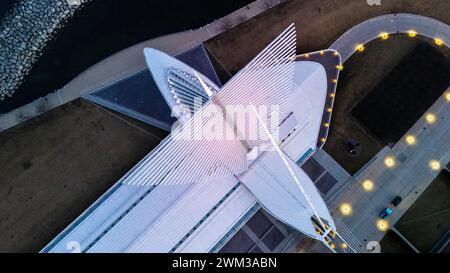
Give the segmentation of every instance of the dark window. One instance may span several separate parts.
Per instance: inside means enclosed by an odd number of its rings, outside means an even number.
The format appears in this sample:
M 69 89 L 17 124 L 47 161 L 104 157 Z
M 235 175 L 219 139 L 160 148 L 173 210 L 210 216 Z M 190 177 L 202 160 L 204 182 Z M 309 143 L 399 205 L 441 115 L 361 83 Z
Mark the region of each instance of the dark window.
M 327 194 L 332 187 L 337 183 L 337 180 L 327 172 L 316 182 L 316 186 L 319 190 L 321 192 L 324 194 Z
M 248 253 L 263 253 L 263 251 L 257 246 L 256 246 Z
M 224 253 L 246 253 L 253 247 L 254 243 L 250 237 L 242 230 L 239 230 L 225 245 L 219 252 Z
M 264 213 L 260 210 L 245 224 L 256 234 L 254 235 L 258 236 L 259 238 L 263 238 L 262 237 L 272 225 L 272 223 Z
M 314 181 L 325 171 L 323 167 L 313 158 L 312 157 L 308 159 L 301 167 L 306 173 L 310 178 L 313 182 Z
M 270 230 L 268 234 L 262 240 L 267 247 L 272 251 L 282 242 L 285 237 L 284 235 L 278 228 L 274 227 L 274 228 Z

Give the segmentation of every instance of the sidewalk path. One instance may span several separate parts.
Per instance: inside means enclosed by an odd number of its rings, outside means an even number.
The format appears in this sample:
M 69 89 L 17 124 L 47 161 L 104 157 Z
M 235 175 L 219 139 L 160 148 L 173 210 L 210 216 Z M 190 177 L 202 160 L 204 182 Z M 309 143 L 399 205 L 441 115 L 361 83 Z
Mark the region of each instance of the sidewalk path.
M 344 62 L 356 52 L 359 45 L 363 45 L 380 37 L 381 33 L 395 34 L 402 33 L 413 33 L 433 39 L 439 39 L 443 45 L 450 46 L 450 26 L 442 22 L 432 18 L 419 15 L 404 13 L 394 13 L 375 17 L 365 21 L 353 27 L 337 39 L 329 48 L 337 50 L 340 54 Z
M 395 196 L 401 196 L 403 201 L 394 211 L 388 221 L 388 226 L 393 226 L 435 178 L 441 170 L 433 170 L 430 166 L 430 161 L 435 160 L 440 162 L 442 169 L 450 160 L 450 148 L 448 140 L 450 139 L 450 104 L 443 94 L 426 113 L 433 113 L 436 117 L 435 123 L 428 123 L 423 116 L 416 123 L 405 135 L 413 135 L 416 139 L 415 145 L 408 145 L 403 137 L 390 149 L 383 149 L 380 155 L 360 172 L 347 182 L 327 203 L 334 214 L 339 216 L 343 223 L 347 226 L 360 242 L 379 241 L 385 234 L 377 228 L 378 216 L 382 209 L 388 206 Z M 373 191 L 368 192 L 363 189 L 362 182 L 369 178 L 373 183 L 374 187 Z M 352 213 L 347 217 L 340 212 L 341 205 L 345 203 L 351 206 Z M 386 157 L 391 157 L 394 163 L 392 169 L 386 166 L 385 161 Z M 449 88 L 446 92 L 450 92 Z
M 393 227 L 395 224 L 426 189 L 450 160 L 450 148 L 448 140 L 450 139 L 450 103 L 444 96 L 450 92 L 450 87 L 428 110 L 405 135 L 413 135 L 417 142 L 413 145 L 408 145 L 404 137 L 391 148 L 387 146 L 380 151 L 375 157 L 356 174 L 346 180 L 339 180 L 337 189 L 332 191 L 331 196 L 327 196 L 326 202 L 339 227 L 338 232 L 345 233 L 346 237 L 351 238 L 354 248 L 356 242 L 358 250 L 364 250 L 371 241 L 378 242 L 382 239 L 386 231 L 382 231 L 377 228 L 378 215 L 384 208 L 388 206 L 395 196 L 400 196 L 404 199 L 401 204 L 395 208 L 387 223 L 388 228 Z M 307 250 L 311 252 L 328 252 L 319 243 L 315 243 Z M 373 191 L 365 191 L 361 184 L 368 179 L 373 182 Z M 342 215 L 341 209 L 342 204 L 348 204 L 351 209 L 351 215 Z M 436 119 L 434 123 L 428 123 L 425 119 L 426 113 L 433 113 Z M 389 168 L 385 165 L 386 157 L 392 157 L 395 163 L 395 167 Z M 433 170 L 430 166 L 431 159 L 440 162 L 440 170 Z M 333 165 L 323 164 L 324 169 L 333 169 Z

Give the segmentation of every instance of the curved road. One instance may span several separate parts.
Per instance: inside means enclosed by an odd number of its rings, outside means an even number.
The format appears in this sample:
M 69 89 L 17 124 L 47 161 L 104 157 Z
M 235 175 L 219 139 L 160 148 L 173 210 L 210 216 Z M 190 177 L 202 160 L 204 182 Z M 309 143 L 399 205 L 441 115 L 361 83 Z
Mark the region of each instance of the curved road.
M 380 33 L 387 33 L 391 34 L 408 33 L 413 30 L 418 35 L 424 36 L 433 39 L 438 39 L 449 48 L 450 42 L 450 26 L 442 22 L 432 18 L 419 15 L 403 13 L 399 13 L 397 14 L 388 14 L 372 18 L 361 23 L 351 28 L 336 40 L 330 47 L 330 49 L 336 49 L 341 55 L 343 63 L 356 52 L 358 45 L 365 44 L 380 37 Z

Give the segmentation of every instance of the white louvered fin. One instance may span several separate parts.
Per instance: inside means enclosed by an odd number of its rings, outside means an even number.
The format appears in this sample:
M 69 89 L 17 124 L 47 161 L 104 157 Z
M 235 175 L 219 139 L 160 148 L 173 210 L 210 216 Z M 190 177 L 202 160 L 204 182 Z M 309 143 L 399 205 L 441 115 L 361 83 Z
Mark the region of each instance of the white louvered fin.
M 245 138 L 249 147 L 252 148 L 257 146 L 266 141 L 264 132 L 260 128 L 256 130 L 248 121 L 248 114 L 250 110 L 250 105 L 255 105 L 261 117 L 267 120 L 267 124 L 271 133 L 275 132 L 282 120 L 286 115 L 286 111 L 285 106 L 290 95 L 293 91 L 293 85 L 295 66 L 296 44 L 295 26 L 292 24 L 284 31 L 223 87 L 216 97 L 222 106 L 234 108 L 241 106 L 240 111 L 234 111 L 237 117 L 233 121 L 241 137 Z
M 294 59 L 296 46 L 295 31 L 293 23 L 284 31 L 238 74 L 230 80 L 218 94 L 213 96 L 194 116 L 186 121 L 176 129 L 142 161 L 139 168 L 122 180 L 124 184 L 149 186 L 154 185 L 196 183 L 233 175 L 237 175 L 247 170 L 247 154 L 249 147 L 258 145 L 261 141 L 261 136 L 265 136 L 263 131 L 258 133 L 255 139 L 246 137 L 252 134 L 253 127 L 245 124 L 245 118 L 238 112 L 238 117 L 234 120 L 229 117 L 226 110 L 226 106 L 244 106 L 243 111 L 252 104 L 258 107 L 272 106 L 273 105 L 282 107 L 292 90 L 294 69 Z M 269 125 L 274 125 L 278 126 L 278 122 L 270 122 Z M 200 81 L 198 85 L 204 87 Z
M 223 114 L 220 107 L 209 101 L 200 112 L 177 129 L 159 145 L 155 149 L 149 156 L 144 159 L 145 161 L 138 170 L 124 180 L 123 183 L 134 185 L 143 185 L 147 186 L 161 184 L 180 184 L 201 182 L 215 178 L 219 178 L 241 173 L 247 169 L 247 150 L 224 119 Z

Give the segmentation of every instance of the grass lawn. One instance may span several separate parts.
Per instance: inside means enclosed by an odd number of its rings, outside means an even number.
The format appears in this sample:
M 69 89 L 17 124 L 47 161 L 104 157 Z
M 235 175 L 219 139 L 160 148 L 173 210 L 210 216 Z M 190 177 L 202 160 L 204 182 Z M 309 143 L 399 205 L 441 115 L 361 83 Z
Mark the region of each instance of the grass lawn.
M 48 112 L 1 133 L 0 140 L 0 252 L 38 252 L 126 173 L 132 167 L 157 145 L 166 133 L 151 127 L 140 128 L 137 123 L 132 123 L 88 102 L 79 99 Z
M 375 135 L 385 143 L 396 143 L 443 93 L 450 86 L 450 53 L 447 57 L 441 53 L 444 49 L 439 50 L 437 46 L 425 42 L 419 44 L 406 56 L 401 61 L 373 90 L 352 109 L 351 114 Z
M 393 236 L 392 232 L 388 232 L 383 238 L 380 242 L 381 250 L 382 253 L 413 253 L 413 251 L 402 243 L 394 236 Z
M 447 246 L 442 252 L 443 253 L 449 254 L 450 252 L 450 244 L 448 245 Z
M 443 171 L 439 175 L 419 198 L 408 210 L 397 223 L 395 226 L 406 238 L 422 252 L 429 252 L 433 247 L 450 228 L 450 174 Z

